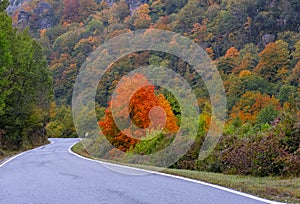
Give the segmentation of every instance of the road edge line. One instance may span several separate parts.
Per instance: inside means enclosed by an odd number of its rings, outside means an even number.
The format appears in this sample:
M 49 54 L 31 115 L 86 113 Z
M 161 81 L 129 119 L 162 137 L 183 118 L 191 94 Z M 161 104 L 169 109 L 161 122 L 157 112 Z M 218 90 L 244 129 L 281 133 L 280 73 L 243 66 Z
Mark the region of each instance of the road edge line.
M 148 170 L 123 165 L 106 162 L 101 161 L 84 157 L 72 151 L 72 147 L 74 146 L 82 140 L 80 137 L 80 141 L 73 144 L 68 148 L 68 152 L 73 155 L 80 158 L 88 161 L 95 162 L 101 164 L 114 166 L 122 168 L 125 168 L 133 170 L 145 172 L 162 176 L 169 177 L 199 184 L 207 186 L 221 190 L 238 195 L 252 199 L 270 204 L 283 204 L 285 203 L 270 200 L 262 198 L 249 194 L 235 190 L 225 187 L 214 184 L 209 183 L 202 181 L 184 177 L 165 173 Z
M 54 141 L 50 141 L 49 139 L 50 143 L 42 146 L 37 147 L 33 149 L 28 150 L 20 153 L 10 158 L 1 164 L 0 163 L 0 168 L 1 168 L 8 163 L 17 158 L 23 155 L 24 154 L 32 151 L 39 148 L 50 145 L 54 143 Z

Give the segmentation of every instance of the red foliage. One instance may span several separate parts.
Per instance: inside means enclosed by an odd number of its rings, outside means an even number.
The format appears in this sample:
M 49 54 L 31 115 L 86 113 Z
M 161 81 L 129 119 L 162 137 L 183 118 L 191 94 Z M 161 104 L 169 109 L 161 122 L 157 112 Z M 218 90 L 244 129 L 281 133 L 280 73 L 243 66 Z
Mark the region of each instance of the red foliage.
M 123 151 L 127 151 L 138 143 L 140 138 L 146 136 L 147 132 L 155 130 L 163 131 L 166 133 L 173 133 L 177 132 L 178 128 L 175 115 L 173 113 L 170 105 L 163 95 L 155 95 L 155 88 L 142 74 L 136 74 L 131 77 L 123 77 L 123 78 L 116 90 L 116 94 L 111 101 L 103 119 L 99 123 L 103 133 L 115 147 Z M 112 108 L 114 111 L 114 117 L 119 119 L 123 125 L 126 124 L 120 131 L 115 123 L 112 113 Z M 134 125 L 141 129 L 133 129 L 128 122 L 131 120 Z M 129 106 L 128 108 L 125 104 L 130 98 Z M 137 90 L 136 87 L 143 87 Z

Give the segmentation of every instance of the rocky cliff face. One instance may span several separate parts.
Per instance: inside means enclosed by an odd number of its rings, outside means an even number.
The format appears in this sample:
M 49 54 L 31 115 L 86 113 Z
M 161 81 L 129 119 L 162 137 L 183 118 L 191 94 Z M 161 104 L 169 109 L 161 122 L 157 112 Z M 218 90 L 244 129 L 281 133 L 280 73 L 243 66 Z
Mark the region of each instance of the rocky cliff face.
M 31 1 L 32 0 L 10 0 L 10 4 L 8 8 L 7 7 L 7 11 L 11 16 L 16 10 L 21 9 L 23 3 Z M 147 3 L 150 1 L 148 0 L 126 0 L 131 10 L 133 10 L 135 9 L 142 4 Z M 118 0 L 105 0 L 111 5 Z
M 31 30 L 39 31 L 40 30 L 46 29 L 52 26 L 53 22 L 54 14 L 54 12 L 51 5 L 45 2 L 39 2 L 36 6 L 32 11 L 24 11 L 21 7 L 18 15 L 17 24 L 19 28 L 23 29 L 29 26 Z
M 16 10 L 21 9 L 22 5 L 25 1 L 26 1 L 28 0 L 10 0 L 10 4 L 6 10 L 9 15 L 12 15 Z
M 52 26 L 53 22 L 54 13 L 53 9 L 51 5 L 45 2 L 42 2 L 38 3 L 36 8 L 34 10 L 34 18 L 36 19 L 37 25 L 37 29 L 39 30 L 46 29 Z
M 22 7 L 26 2 L 30 2 L 32 0 L 10 0 L 10 4 L 8 8 L 7 9 L 8 14 L 12 16 L 17 14 L 17 18 L 15 22 L 15 25 L 22 29 L 26 28 L 29 25 L 30 29 L 36 31 L 46 29 L 52 26 L 53 24 L 54 15 L 54 11 L 52 7 L 49 3 L 45 2 L 42 0 L 39 2 L 33 10 L 25 11 Z M 126 1 L 129 6 L 131 11 L 135 10 L 137 7 L 145 3 L 149 3 L 149 0 L 126 0 Z M 105 0 L 111 5 L 117 0 Z M 34 24 L 33 24 L 29 22 L 34 22 Z
M 149 0 L 127 0 L 127 2 L 129 5 L 131 10 L 133 10 L 137 8 L 137 7 L 141 5 L 149 2 Z
M 126 0 L 126 1 L 129 6 L 131 11 L 135 10 L 137 7 L 145 3 L 147 3 L 150 1 L 148 0 Z M 107 0 L 105 1 L 109 3 L 109 5 L 111 5 L 115 2 L 117 1 L 115 0 Z

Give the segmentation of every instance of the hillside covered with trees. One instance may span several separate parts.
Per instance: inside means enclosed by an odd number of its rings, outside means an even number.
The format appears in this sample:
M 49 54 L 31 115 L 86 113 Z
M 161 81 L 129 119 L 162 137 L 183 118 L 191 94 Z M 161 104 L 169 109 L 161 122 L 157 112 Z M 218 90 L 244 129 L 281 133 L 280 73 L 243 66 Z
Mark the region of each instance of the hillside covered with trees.
M 296 0 L 285 1 L 281 0 L 155 0 L 144 1 L 54 0 L 27 0 L 19 7 L 9 10 L 12 20 L 2 13 L 1 26 L 1 35 L 10 32 L 0 43 L 6 43 L 0 48 L 12 50 L 4 53 L 14 52 L 13 57 L 1 58 L 1 83 L 0 114 L 11 114 L 9 107 L 16 105 L 17 109 L 13 114 L 23 111 L 31 111 L 19 121 L 33 120 L 36 113 L 42 112 L 39 117 L 48 112 L 43 109 L 45 105 L 38 103 L 48 101 L 38 97 L 47 97 L 39 94 L 46 81 L 39 77 L 49 77 L 46 69 L 35 69 L 36 66 L 47 67 L 41 55 L 41 49 L 33 40 L 29 40 L 29 34 L 41 44 L 50 70 L 53 75 L 54 96 L 55 101 L 50 104 L 49 122 L 46 128 L 48 137 L 75 137 L 76 133 L 72 122 L 71 105 L 73 86 L 80 68 L 90 54 L 105 41 L 121 34 L 141 29 L 160 29 L 180 33 L 200 45 L 215 63 L 223 79 L 227 97 L 227 120 L 223 135 L 214 153 L 203 161 L 198 161 L 198 155 L 211 119 L 211 110 L 208 93 L 201 79 L 190 66 L 176 57 L 168 54 L 149 51 L 134 53 L 116 62 L 100 83 L 97 96 L 97 109 L 100 127 L 104 129 L 110 141 L 123 151 L 148 154 L 170 143 L 170 139 L 162 136 L 144 146 L 137 141 L 129 141 L 115 129 L 109 110 L 109 102 L 116 83 L 128 72 L 141 66 L 156 65 L 170 67 L 186 79 L 195 91 L 201 112 L 199 119 L 200 128 L 195 142 L 185 156 L 172 166 L 174 168 L 200 170 L 237 174 L 266 176 L 271 175 L 299 175 L 300 169 L 300 113 L 299 109 L 300 55 L 300 2 Z M 23 63 L 20 49 L 35 60 L 31 63 L 26 59 L 33 71 L 25 71 L 29 67 L 19 68 L 20 73 L 13 75 L 17 77 L 30 73 L 41 82 L 33 86 L 29 82 L 23 83 L 24 89 L 31 92 L 9 91 L 14 88 L 5 83 L 6 72 L 15 66 Z M 171 125 L 173 129 L 180 124 L 180 109 L 172 96 L 163 89 L 155 88 L 155 91 L 147 90 L 157 104 L 164 103 L 166 108 L 171 107 L 173 112 L 168 115 L 177 122 Z M 19 106 L 33 98 L 37 100 L 29 103 L 31 108 Z M 28 32 L 18 32 L 10 26 L 11 23 L 20 30 L 27 28 Z M 96 156 L 105 157 L 114 151 L 108 151 Z M 5 115 L 1 115 L 1 120 L 5 120 L 5 127 L 9 127 Z M 42 76 L 34 71 L 45 72 Z M 136 100 L 137 105 L 142 105 L 140 101 Z M 96 149 L 96 142 L 91 149 Z M 145 120 L 141 127 L 147 125 Z M 132 117 L 136 114 L 133 109 Z M 15 90 L 22 90 L 16 86 Z M 5 95 L 2 90 L 8 91 Z M 2 33 L 2 29 L 8 30 Z M 33 91 L 31 87 L 37 87 Z

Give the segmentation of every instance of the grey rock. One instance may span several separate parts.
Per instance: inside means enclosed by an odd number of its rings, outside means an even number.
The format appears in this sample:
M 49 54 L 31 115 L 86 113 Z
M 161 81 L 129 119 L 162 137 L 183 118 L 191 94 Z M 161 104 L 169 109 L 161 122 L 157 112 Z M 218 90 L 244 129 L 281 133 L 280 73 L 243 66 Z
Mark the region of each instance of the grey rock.
M 54 13 L 53 9 L 51 5 L 45 2 L 40 2 L 33 11 L 26 12 L 23 10 L 21 10 L 18 16 L 18 22 L 17 27 L 21 29 L 25 29 L 29 25 L 31 30 L 41 30 L 46 29 L 52 26 L 53 25 Z
M 265 46 L 270 43 L 275 41 L 276 37 L 275 39 L 275 35 L 271 34 L 266 34 L 262 36 L 262 41 Z
M 22 10 L 18 15 L 18 27 L 23 30 L 24 29 L 27 27 L 31 14 L 28 12 L 26 12 Z
M 46 29 L 52 26 L 53 22 L 54 12 L 51 5 L 45 2 L 40 2 L 34 10 L 34 16 L 38 29 L 39 30 Z
M 23 3 L 27 1 L 30 1 L 28 0 L 10 0 L 10 4 L 7 8 L 6 10 L 9 15 L 12 15 L 16 10 L 21 9 Z
M 135 10 L 135 9 L 141 5 L 149 2 L 149 0 L 126 0 L 127 4 L 128 4 L 131 11 Z M 112 3 L 118 2 L 115 0 L 106 0 L 106 1 L 110 6 L 114 4 Z

